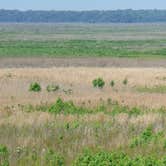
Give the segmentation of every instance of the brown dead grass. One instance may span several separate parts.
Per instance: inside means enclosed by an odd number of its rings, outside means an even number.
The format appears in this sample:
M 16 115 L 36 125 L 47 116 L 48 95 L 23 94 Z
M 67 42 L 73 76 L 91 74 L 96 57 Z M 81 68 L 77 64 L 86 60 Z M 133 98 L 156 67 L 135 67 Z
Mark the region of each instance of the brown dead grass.
M 0 102 L 1 106 L 4 105 L 27 104 L 39 104 L 42 102 L 48 102 L 50 103 L 55 101 L 57 97 L 61 97 L 68 100 L 72 100 L 80 105 L 83 102 L 88 103 L 89 100 L 91 105 L 96 105 L 101 99 L 106 100 L 109 98 L 111 98 L 118 101 L 119 103 L 131 106 L 146 106 L 152 108 L 157 108 L 162 106 L 166 106 L 166 94 L 156 94 L 140 93 L 135 91 L 133 87 L 142 86 L 148 86 L 163 85 L 166 83 L 161 79 L 155 79 L 158 78 L 164 78 L 166 75 L 166 68 L 104 68 L 76 67 L 71 67 L 67 68 L 31 68 L 9 69 L 0 69 Z M 103 90 L 93 89 L 91 81 L 97 77 L 102 77 L 106 81 L 106 85 Z M 33 93 L 28 91 L 29 85 L 32 81 L 37 81 L 41 83 L 42 87 L 42 93 Z M 60 85 L 61 91 L 54 93 L 48 93 L 45 89 L 47 85 L 53 83 Z M 72 89 L 73 93 L 70 95 L 65 94 L 62 89 Z M 115 80 L 115 86 L 113 90 L 109 85 L 110 80 Z M 126 77 L 129 82 L 127 86 L 123 86 L 122 82 Z

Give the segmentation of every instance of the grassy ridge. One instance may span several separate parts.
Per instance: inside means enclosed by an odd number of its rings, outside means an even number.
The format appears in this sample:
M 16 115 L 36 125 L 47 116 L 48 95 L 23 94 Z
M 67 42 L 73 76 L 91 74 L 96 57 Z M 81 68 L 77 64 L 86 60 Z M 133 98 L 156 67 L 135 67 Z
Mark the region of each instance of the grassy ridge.
M 39 56 L 62 57 L 78 57 L 82 56 L 91 57 L 104 57 L 102 56 L 111 57 L 164 57 L 166 56 L 166 52 L 165 45 L 166 41 L 164 40 L 160 40 L 156 41 L 152 40 L 144 41 L 106 41 L 100 40 L 102 41 L 92 40 L 57 40 L 55 41 L 6 41 L 0 42 L 0 56 L 3 57 L 13 57 L 18 56 L 22 57 L 31 56 Z

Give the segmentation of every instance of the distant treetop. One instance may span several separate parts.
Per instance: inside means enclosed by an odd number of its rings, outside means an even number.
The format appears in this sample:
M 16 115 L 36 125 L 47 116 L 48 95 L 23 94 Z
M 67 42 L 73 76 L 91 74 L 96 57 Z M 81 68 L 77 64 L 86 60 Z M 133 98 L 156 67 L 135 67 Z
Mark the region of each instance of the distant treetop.
M 41 22 L 48 23 L 46 22 L 53 23 L 63 23 L 67 22 L 80 23 L 143 23 L 148 22 L 146 23 L 159 22 L 166 22 L 166 10 L 133 10 L 129 9 L 127 10 L 122 10 L 102 11 L 51 11 L 34 11 L 30 10 L 26 11 L 12 10 L 5 10 L 1 9 L 0 12 L 0 22 L 26 22 L 33 22 L 33 23 L 37 22 Z

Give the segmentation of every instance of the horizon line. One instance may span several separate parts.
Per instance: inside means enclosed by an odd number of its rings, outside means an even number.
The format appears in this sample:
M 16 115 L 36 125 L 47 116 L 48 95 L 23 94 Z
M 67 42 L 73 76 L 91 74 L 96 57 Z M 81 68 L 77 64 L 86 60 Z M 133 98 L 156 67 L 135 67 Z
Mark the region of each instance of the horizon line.
M 142 9 L 144 8 L 140 9 L 127 8 L 125 9 L 92 9 L 78 10 L 80 9 L 76 10 L 69 10 L 63 9 L 65 10 L 61 9 L 63 10 L 55 9 L 10 9 L 0 8 L 0 10 L 15 11 L 19 11 L 23 12 L 30 11 L 53 11 L 62 12 L 60 11 L 66 12 L 70 11 L 75 12 L 83 12 L 98 11 L 123 11 L 127 10 L 138 11 L 145 10 L 143 11 L 154 10 L 162 11 L 166 10 L 166 9 L 155 8 L 147 9 Z

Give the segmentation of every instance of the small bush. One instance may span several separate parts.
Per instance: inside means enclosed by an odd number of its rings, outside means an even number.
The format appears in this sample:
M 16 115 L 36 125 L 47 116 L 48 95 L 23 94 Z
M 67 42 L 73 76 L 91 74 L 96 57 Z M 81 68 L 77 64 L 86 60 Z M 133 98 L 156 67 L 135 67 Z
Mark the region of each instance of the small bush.
M 59 114 L 63 113 L 64 114 L 87 114 L 91 113 L 106 112 L 106 107 L 102 105 L 97 107 L 93 109 L 79 106 L 77 106 L 71 101 L 63 101 L 60 97 L 54 104 L 49 107 L 47 111 L 51 113 Z
M 60 89 L 59 85 L 55 85 L 51 84 L 52 85 L 48 85 L 46 89 L 47 89 L 48 92 L 54 92 Z
M 128 84 L 128 79 L 126 77 L 123 81 L 123 84 L 126 85 Z
M 3 145 L 0 145 L 0 166 L 9 166 L 9 153 L 7 147 Z
M 105 84 L 104 80 L 101 78 L 96 78 L 98 79 L 94 79 L 92 82 L 93 86 L 99 88 L 103 88 Z
M 110 83 L 110 86 L 113 87 L 115 86 L 115 83 L 113 79 Z
M 49 112 L 57 114 L 61 113 L 68 114 L 78 114 L 87 113 L 91 110 L 84 108 L 75 106 L 73 102 L 71 101 L 65 102 L 61 99 L 59 99 L 61 98 L 57 99 L 56 103 L 51 106 L 48 111 Z
M 48 150 L 48 151 L 45 155 L 45 164 L 48 166 L 64 166 L 65 165 L 64 158 L 58 154 L 56 153 L 52 150 Z
M 131 116 L 135 115 L 134 116 L 140 115 L 141 114 L 141 110 L 138 108 L 134 107 L 129 111 L 129 115 Z
M 41 90 L 41 87 L 39 83 L 35 82 L 31 83 L 30 86 L 29 91 L 38 92 L 42 91 Z

